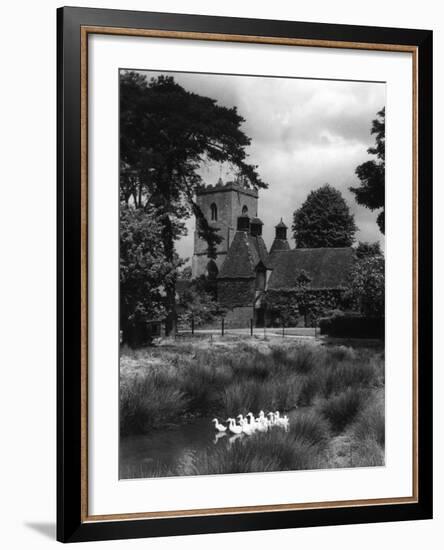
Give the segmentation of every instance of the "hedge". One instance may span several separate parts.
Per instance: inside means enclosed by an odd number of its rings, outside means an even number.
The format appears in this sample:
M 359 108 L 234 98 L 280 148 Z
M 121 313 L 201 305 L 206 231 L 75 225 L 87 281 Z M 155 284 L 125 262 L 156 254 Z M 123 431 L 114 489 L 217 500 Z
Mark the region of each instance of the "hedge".
M 333 337 L 369 338 L 384 339 L 385 329 L 385 319 L 382 317 L 369 317 L 356 314 L 343 314 L 321 319 L 319 325 L 321 334 L 327 335 Z

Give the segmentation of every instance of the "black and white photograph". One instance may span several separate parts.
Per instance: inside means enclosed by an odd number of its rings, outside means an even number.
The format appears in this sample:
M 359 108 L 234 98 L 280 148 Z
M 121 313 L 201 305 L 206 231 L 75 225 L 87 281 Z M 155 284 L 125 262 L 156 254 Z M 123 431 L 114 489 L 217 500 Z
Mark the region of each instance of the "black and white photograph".
M 119 72 L 120 122 L 120 434 L 119 465 L 120 479 L 385 466 L 384 309 L 385 83 L 212 74 L 174 73 L 124 69 Z

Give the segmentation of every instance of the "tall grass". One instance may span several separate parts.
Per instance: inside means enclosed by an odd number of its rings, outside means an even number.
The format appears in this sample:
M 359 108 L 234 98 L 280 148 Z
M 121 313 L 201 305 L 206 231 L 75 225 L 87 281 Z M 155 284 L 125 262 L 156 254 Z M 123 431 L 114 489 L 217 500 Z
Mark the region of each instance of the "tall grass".
M 223 418 L 250 411 L 273 410 L 289 411 L 297 406 L 302 407 L 314 406 L 321 407 L 321 416 L 328 420 L 335 433 L 343 429 L 357 416 L 364 404 L 362 397 L 367 390 L 382 387 L 384 374 L 383 357 L 373 351 L 361 350 L 351 350 L 343 346 L 326 348 L 295 344 L 287 346 L 268 344 L 260 349 L 242 341 L 234 342 L 231 347 L 213 346 L 207 349 L 191 344 L 180 343 L 134 351 L 123 351 L 121 356 L 122 376 L 120 399 L 120 421 L 121 436 L 133 433 L 146 433 L 173 423 L 180 424 L 187 418 L 194 416 L 216 416 Z M 134 365 L 140 365 L 139 371 Z
M 367 399 L 368 395 L 362 391 L 358 391 L 348 388 L 348 389 L 324 402 L 320 407 L 320 412 L 329 422 L 334 433 L 340 433 L 349 425 L 353 422 L 360 411 L 363 407 Z
M 257 433 L 250 437 L 237 440 L 232 444 L 206 451 L 195 457 L 191 466 L 187 471 L 194 475 L 279 471 L 309 469 L 320 468 L 323 464 L 323 452 L 327 444 L 327 427 L 322 419 L 315 415 L 305 415 L 293 424 L 288 432 L 277 429 L 271 430 L 265 433 Z
M 187 409 L 187 401 L 183 392 L 172 385 L 170 379 L 159 373 L 155 373 L 143 378 L 138 377 L 122 387 L 120 393 L 120 434 L 143 433 L 172 422 Z

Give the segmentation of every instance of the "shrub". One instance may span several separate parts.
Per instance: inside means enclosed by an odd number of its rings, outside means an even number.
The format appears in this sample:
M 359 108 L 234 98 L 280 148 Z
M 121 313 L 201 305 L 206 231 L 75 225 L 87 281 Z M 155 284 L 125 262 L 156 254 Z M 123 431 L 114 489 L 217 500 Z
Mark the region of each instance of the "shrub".
M 368 317 L 355 314 L 349 314 L 345 315 L 338 315 L 331 317 L 321 319 L 319 323 L 321 333 L 331 337 L 348 338 L 367 338 L 384 339 L 385 322 L 383 317 Z
M 282 370 L 287 370 L 301 374 L 306 374 L 313 370 L 313 369 L 319 361 L 322 354 L 319 350 L 314 351 L 313 349 L 308 346 L 301 346 L 296 349 L 288 350 L 280 348 L 274 348 L 271 353 L 273 359 L 276 365 L 276 367 Z
M 353 363 L 343 362 L 345 363 L 333 364 L 326 368 L 323 390 L 324 396 L 328 397 L 332 394 L 336 394 L 348 388 L 352 388 L 367 387 L 371 385 L 374 380 L 376 380 L 376 375 L 373 366 L 367 363 L 361 363 L 357 362 Z
M 288 376 L 286 377 L 277 377 L 267 380 L 266 384 L 257 379 L 242 379 L 226 388 L 222 394 L 222 409 L 220 414 L 228 416 L 236 415 L 240 413 L 244 415 L 251 411 L 256 414 L 261 410 L 274 410 L 279 409 L 285 411 L 294 408 L 297 404 L 300 387 L 300 381 L 298 376 Z
M 356 438 L 362 441 L 368 439 L 374 439 L 382 449 L 385 445 L 385 414 L 383 401 L 378 403 L 375 403 L 365 409 L 359 416 L 356 422 L 354 430 L 354 434 Z
M 232 381 L 232 371 L 223 366 L 215 367 L 216 361 L 208 363 L 197 360 L 185 366 L 181 372 L 181 376 L 176 379 L 176 387 L 180 385 L 188 400 L 189 404 L 189 408 L 195 412 L 206 413 L 211 412 L 216 406 L 220 404 L 220 394 L 223 388 Z
M 323 442 L 312 432 L 309 438 L 310 431 L 291 428 L 289 432 L 280 429 L 276 429 L 263 433 L 257 433 L 251 436 L 235 440 L 232 444 L 205 451 L 194 458 L 192 465 L 186 469 L 194 475 L 224 474 L 244 472 L 260 472 L 311 469 L 321 467 L 321 452 L 323 448 Z M 314 443 L 317 438 L 318 443 Z
M 120 397 L 120 431 L 121 435 L 140 433 L 145 433 L 151 430 L 165 425 L 178 419 L 185 411 L 187 403 L 184 393 L 172 386 L 167 376 L 158 372 L 154 372 L 142 377 L 137 377 L 129 381 L 121 388 Z
M 359 444 L 353 447 L 351 459 L 353 467 L 368 467 L 383 466 L 385 461 L 384 450 L 373 438 L 366 438 L 359 441 Z
M 159 461 L 154 462 L 146 462 L 135 464 L 121 466 L 119 469 L 119 479 L 151 478 L 164 477 L 173 475 L 177 475 L 172 470 Z
M 329 434 L 328 426 L 324 418 L 314 411 L 309 412 L 311 413 L 299 414 L 291 419 L 291 433 L 295 434 L 300 438 L 304 439 L 312 445 L 322 448 L 326 446 Z
M 320 406 L 320 412 L 330 423 L 332 430 L 336 433 L 340 433 L 349 425 L 353 422 L 359 412 L 361 411 L 366 400 L 366 395 L 361 391 L 350 388 L 336 396 L 332 397 Z
M 318 369 L 317 369 L 304 378 L 298 397 L 298 405 L 303 407 L 312 405 L 314 398 L 323 392 L 324 382 L 324 376 L 322 372 Z

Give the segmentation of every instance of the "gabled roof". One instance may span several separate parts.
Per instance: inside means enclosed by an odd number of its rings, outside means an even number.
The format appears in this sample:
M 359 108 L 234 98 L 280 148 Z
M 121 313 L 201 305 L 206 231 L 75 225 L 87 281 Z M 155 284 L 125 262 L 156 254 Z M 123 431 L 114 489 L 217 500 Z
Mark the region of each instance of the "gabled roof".
M 347 279 L 354 257 L 354 250 L 351 247 L 347 248 L 302 248 L 279 252 L 273 255 L 273 269 L 268 284 L 268 289 L 292 288 L 296 286 L 296 278 L 298 273 L 302 270 L 306 272 L 311 279 L 309 287 L 317 289 L 326 288 L 339 288 L 347 286 Z
M 229 249 L 225 260 L 222 265 L 218 278 L 254 278 L 256 275 L 255 269 L 261 262 L 266 268 L 268 260 L 268 253 L 264 242 L 261 236 L 252 236 L 243 231 L 237 231 Z

